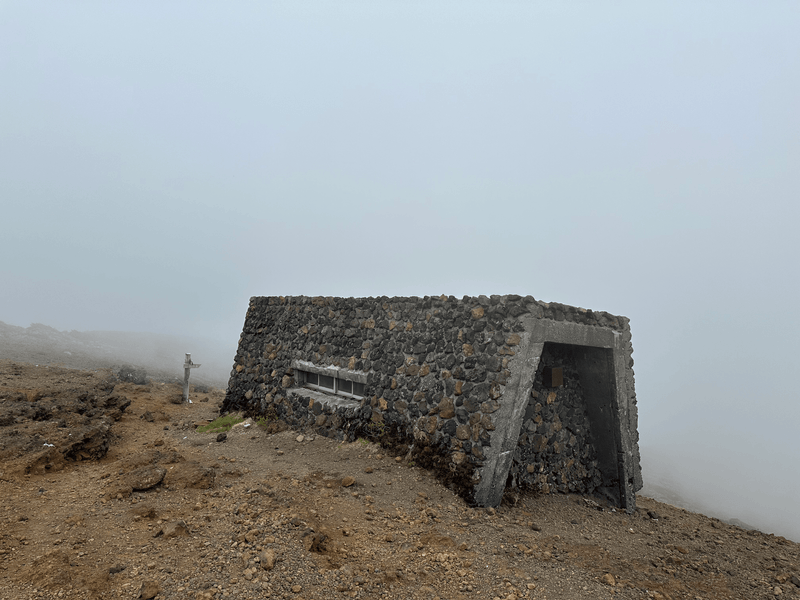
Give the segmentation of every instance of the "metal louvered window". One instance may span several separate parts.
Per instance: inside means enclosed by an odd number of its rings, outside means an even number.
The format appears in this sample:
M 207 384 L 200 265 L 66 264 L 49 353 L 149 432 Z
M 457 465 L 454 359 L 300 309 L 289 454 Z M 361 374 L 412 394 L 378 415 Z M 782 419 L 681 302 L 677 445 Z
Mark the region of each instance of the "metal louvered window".
M 360 399 L 364 398 L 365 388 L 365 384 L 344 378 L 298 370 L 302 382 L 305 387 L 333 394 Z

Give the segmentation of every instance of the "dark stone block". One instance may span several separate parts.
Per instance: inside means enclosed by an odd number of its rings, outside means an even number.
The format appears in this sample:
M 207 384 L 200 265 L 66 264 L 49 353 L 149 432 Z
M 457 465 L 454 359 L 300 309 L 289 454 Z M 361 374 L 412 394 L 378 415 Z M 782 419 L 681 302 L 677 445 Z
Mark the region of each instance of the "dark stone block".
M 466 398 L 463 403 L 464 409 L 470 413 L 474 413 L 480 410 L 481 403 L 478 399 L 474 398 Z
M 487 383 L 479 383 L 470 390 L 470 394 L 478 398 L 483 400 L 487 399 L 490 389 L 490 385 Z
M 467 376 L 467 380 L 471 382 L 483 382 L 486 378 L 486 369 L 481 366 L 477 366 L 469 372 Z

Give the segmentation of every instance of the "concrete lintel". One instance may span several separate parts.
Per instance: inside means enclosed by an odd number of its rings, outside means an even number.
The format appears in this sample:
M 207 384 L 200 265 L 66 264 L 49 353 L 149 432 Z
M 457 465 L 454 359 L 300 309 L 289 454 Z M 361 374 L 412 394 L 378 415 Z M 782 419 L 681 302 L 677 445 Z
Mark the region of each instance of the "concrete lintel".
M 616 348 L 618 335 L 613 330 L 606 328 L 569 322 L 535 318 L 530 317 L 525 324 L 527 330 L 531 331 L 533 341 L 542 343 L 547 342 L 605 348 Z
M 308 361 L 294 359 L 291 364 L 292 368 L 299 370 L 343 379 L 360 383 L 366 384 L 368 374 L 364 372 L 337 367 L 332 365 L 328 366 L 319 366 Z

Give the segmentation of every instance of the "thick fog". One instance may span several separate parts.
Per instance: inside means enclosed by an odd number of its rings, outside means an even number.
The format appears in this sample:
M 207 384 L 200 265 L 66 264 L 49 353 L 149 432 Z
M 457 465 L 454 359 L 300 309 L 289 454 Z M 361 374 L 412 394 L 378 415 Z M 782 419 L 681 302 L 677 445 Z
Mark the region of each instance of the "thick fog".
M 229 369 L 250 295 L 352 296 L 520 294 L 629 316 L 632 325 L 645 491 L 723 518 L 732 518 L 800 541 L 800 443 L 797 387 L 800 223 L 800 9 L 796 3 L 743 3 L 293 2 L 264 3 L 130 2 L 33 5 L 25 2 L 0 3 L 0 320 L 21 327 L 37 321 L 62 330 L 115 330 L 213 338 L 230 353 Z

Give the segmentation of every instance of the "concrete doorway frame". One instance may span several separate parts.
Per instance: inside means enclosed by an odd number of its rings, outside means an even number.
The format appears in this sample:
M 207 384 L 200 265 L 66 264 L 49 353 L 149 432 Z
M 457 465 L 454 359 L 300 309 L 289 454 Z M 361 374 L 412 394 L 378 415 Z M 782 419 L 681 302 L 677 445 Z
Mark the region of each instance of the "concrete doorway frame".
M 495 419 L 495 427 L 475 491 L 475 503 L 480 506 L 498 506 L 501 501 L 535 376 L 545 343 L 564 344 L 578 348 L 578 370 L 584 392 L 604 483 L 602 490 L 629 513 L 635 509 L 638 456 L 635 437 L 636 427 L 636 411 L 633 402 L 633 374 L 629 365 L 629 345 L 619 332 L 609 328 L 531 317 L 523 318 L 524 332 L 520 333 L 521 340 L 517 359 L 511 364 L 511 376 Z

